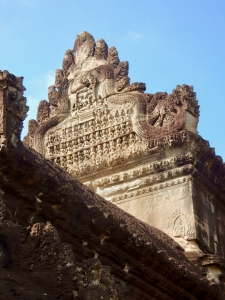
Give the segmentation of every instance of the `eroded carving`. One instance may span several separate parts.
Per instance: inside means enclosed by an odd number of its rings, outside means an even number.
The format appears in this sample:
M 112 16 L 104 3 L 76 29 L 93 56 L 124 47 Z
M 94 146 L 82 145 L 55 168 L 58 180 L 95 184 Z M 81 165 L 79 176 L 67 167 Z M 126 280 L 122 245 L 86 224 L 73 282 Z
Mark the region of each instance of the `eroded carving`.
M 193 88 L 185 85 L 177 87 L 170 96 L 165 93 L 149 94 L 144 94 L 146 84 L 140 83 L 131 83 L 128 74 L 129 67 L 128 62 L 120 62 L 117 51 L 115 47 L 109 48 L 102 38 L 95 43 L 94 39 L 88 32 L 83 32 L 77 36 L 73 50 L 67 50 L 64 57 L 62 70 L 56 70 L 56 76 L 55 85 L 49 88 L 49 102 L 42 101 L 39 106 L 37 118 L 37 127 L 34 135 L 28 132 L 30 146 L 33 142 L 34 148 L 77 177 L 81 178 L 85 175 L 142 158 L 153 154 L 161 148 L 178 146 L 186 141 L 186 114 L 187 110 L 197 121 L 198 117 L 198 106 Z
M 181 237 L 185 239 L 192 239 L 195 235 L 195 230 L 192 228 L 188 215 L 178 209 L 171 215 L 170 220 L 168 224 L 168 227 L 170 231 L 170 235 L 174 237 Z
M 23 77 L 17 77 L 5 70 L 3 71 L 0 70 L 0 131 L 0 139 L 1 137 L 0 145 L 0 149 L 6 146 L 8 139 L 15 147 L 20 140 L 20 136 L 23 126 L 23 121 L 27 115 L 28 108 L 26 105 L 26 98 L 22 96 L 25 89 L 23 85 Z

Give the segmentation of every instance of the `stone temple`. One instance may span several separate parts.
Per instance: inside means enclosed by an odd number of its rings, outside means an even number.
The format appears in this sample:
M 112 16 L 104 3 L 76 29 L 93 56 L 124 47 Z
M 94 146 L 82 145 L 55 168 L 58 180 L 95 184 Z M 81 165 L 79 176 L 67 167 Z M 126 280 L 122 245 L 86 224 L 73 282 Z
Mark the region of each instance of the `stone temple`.
M 39 105 L 36 120 L 30 120 L 27 135 L 22 143 L 20 139 L 22 124 L 28 110 L 21 77 L 16 77 L 6 71 L 0 72 L 1 131 L 0 170 L 0 268 L 0 299 L 187 299 L 225 299 L 225 165 L 222 160 L 198 133 L 199 106 L 192 86 L 178 85 L 169 96 L 166 92 L 147 95 L 145 84 L 140 82 L 130 83 L 128 62 L 120 62 L 116 47 L 109 48 L 103 38 L 97 41 L 86 31 L 77 36 L 73 50 L 66 50 L 61 69 L 56 70 L 55 84 L 48 89 L 48 101 L 42 100 Z

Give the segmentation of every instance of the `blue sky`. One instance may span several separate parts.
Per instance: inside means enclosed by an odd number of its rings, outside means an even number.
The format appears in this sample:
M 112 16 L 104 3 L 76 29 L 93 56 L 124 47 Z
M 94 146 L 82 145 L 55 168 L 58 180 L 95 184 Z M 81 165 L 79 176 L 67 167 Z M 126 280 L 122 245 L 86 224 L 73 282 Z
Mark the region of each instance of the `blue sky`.
M 225 0 L 219 0 L 128 0 L 113 1 L 103 0 L 54 0 L 0 0 L 0 70 L 6 69 L 17 76 L 24 76 L 24 84 L 27 89 L 25 93 L 30 108 L 29 115 L 24 125 L 23 136 L 27 131 L 27 121 L 31 118 L 36 118 L 37 107 L 40 100 L 47 99 L 47 87 L 53 83 L 55 70 L 61 67 L 63 57 L 66 50 L 72 48 L 77 34 L 85 30 L 91 33 L 96 40 L 102 37 L 109 46 L 116 46 L 121 60 L 129 61 L 131 82 L 146 82 L 148 94 L 163 91 L 170 92 L 179 84 L 193 85 L 199 101 L 201 114 L 198 129 L 199 133 L 204 139 L 209 140 L 211 147 L 216 148 L 216 153 L 225 159 L 225 95 L 223 91 L 225 79 Z

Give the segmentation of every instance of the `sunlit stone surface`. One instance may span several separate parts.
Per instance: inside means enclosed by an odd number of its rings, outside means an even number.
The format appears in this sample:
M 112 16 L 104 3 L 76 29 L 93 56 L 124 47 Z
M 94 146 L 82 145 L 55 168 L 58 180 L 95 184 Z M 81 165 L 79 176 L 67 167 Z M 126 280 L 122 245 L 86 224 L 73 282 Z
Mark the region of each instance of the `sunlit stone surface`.
M 56 77 L 54 86 L 49 87 L 49 101 L 41 101 L 38 109 L 37 120 L 30 120 L 28 134 L 23 141 L 46 157 L 66 170 L 104 198 L 139 219 L 162 230 L 176 240 L 185 250 L 187 257 L 196 264 L 198 258 L 208 254 L 225 255 L 225 204 L 225 170 L 223 160 L 215 154 L 209 143 L 199 136 L 197 130 L 199 107 L 193 87 L 185 85 L 178 85 L 169 96 L 167 93 L 145 94 L 145 83 L 131 83 L 128 74 L 128 62 L 120 62 L 116 47 L 109 48 L 103 39 L 96 41 L 88 32 L 83 32 L 77 36 L 73 50 L 67 50 L 63 59 L 62 70 L 56 70 Z

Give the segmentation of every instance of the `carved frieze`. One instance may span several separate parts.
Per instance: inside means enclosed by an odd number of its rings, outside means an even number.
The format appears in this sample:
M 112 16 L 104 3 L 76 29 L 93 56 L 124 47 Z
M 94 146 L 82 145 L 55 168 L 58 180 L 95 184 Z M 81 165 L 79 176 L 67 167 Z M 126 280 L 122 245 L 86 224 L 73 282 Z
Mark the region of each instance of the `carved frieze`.
M 94 184 L 94 180 L 92 185 L 99 187 L 104 186 L 113 182 L 112 178 L 117 177 L 120 182 L 124 180 L 130 179 L 148 174 L 152 174 L 156 173 L 154 179 L 155 181 L 166 178 L 174 177 L 183 173 L 189 173 L 192 169 L 191 165 L 193 164 L 193 157 L 191 153 L 187 153 L 184 155 L 178 155 L 169 159 L 159 160 L 155 161 L 150 164 L 144 164 L 140 167 L 133 168 L 129 168 L 126 172 L 114 173 L 114 175 L 110 177 L 105 177 L 101 179 L 96 180 Z M 170 171 L 163 173 L 162 172 L 167 170 L 171 170 Z M 177 167 L 183 165 L 182 169 Z
M 139 181 L 135 180 L 133 184 L 135 190 L 130 192 L 129 184 L 126 184 L 121 185 L 121 190 L 119 185 L 115 187 L 115 186 L 112 187 L 111 192 L 124 191 L 126 192 L 115 196 L 108 198 L 106 194 L 105 199 L 118 203 L 127 199 L 135 197 L 139 195 L 145 195 L 149 194 L 149 198 L 148 201 L 151 201 L 156 206 L 170 202 L 176 199 L 182 198 L 190 195 L 191 188 L 189 182 L 192 178 L 188 176 L 186 177 L 182 177 L 178 179 L 174 180 L 170 180 L 160 184 L 155 184 L 155 179 L 151 185 L 149 181 L 145 178 Z M 184 184 L 181 186 L 175 187 L 180 184 Z M 99 195 L 102 193 L 98 191 Z M 132 186 L 132 183 L 130 183 L 130 186 Z

